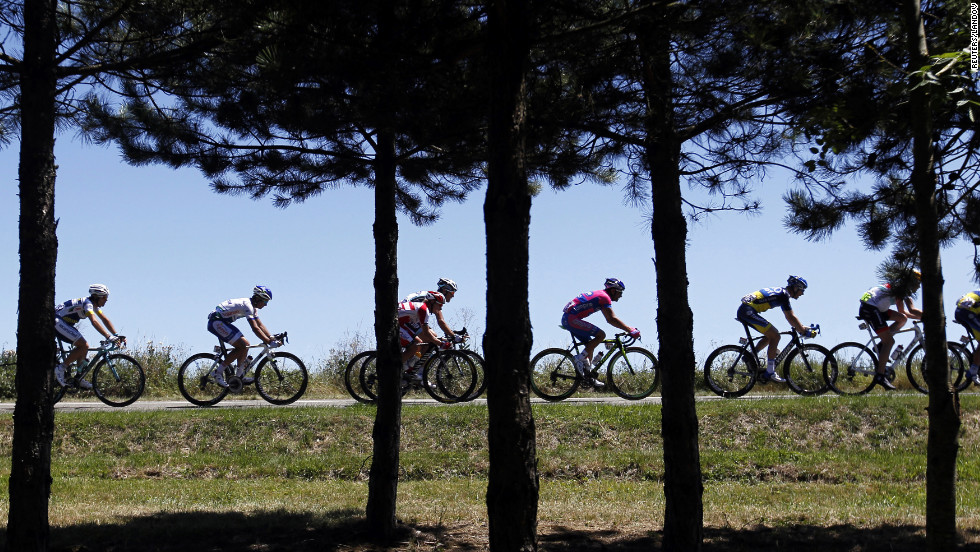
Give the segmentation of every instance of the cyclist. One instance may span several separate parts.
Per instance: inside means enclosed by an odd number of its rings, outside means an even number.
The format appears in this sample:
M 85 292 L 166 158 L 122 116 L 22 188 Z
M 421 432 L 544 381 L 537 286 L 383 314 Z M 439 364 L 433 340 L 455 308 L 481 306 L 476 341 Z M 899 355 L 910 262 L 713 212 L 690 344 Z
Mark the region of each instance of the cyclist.
M 274 340 L 271 333 L 258 318 L 257 310 L 264 308 L 272 298 L 272 292 L 267 286 L 258 285 L 253 288 L 252 296 L 248 298 L 232 299 L 219 304 L 209 316 L 207 327 L 208 331 L 219 338 L 222 342 L 230 344 L 233 348 L 213 371 L 211 375 L 220 387 L 229 387 L 224 376 L 226 370 L 234 360 L 237 367 L 236 374 L 241 379 L 248 367 L 246 359 L 249 342 L 233 322 L 243 317 L 247 320 L 254 334 L 263 342 L 272 347 L 277 347 L 281 344 Z M 254 378 L 243 378 L 242 383 L 246 385 L 254 382 Z
M 980 340 L 980 290 L 974 290 L 961 297 L 957 302 L 954 314 L 954 320 L 966 327 L 975 339 Z M 974 384 L 980 386 L 980 347 L 977 347 L 972 356 L 971 362 L 967 376 Z
M 603 383 L 587 375 L 590 368 L 595 348 L 606 338 L 604 331 L 583 319 L 600 310 L 608 323 L 629 333 L 632 337 L 640 338 L 640 330 L 628 325 L 616 316 L 611 307 L 612 303 L 617 301 L 622 297 L 626 284 L 615 278 L 606 278 L 603 289 L 580 294 L 564 306 L 561 326 L 567 330 L 575 337 L 585 343 L 585 350 L 573 357 L 575 368 L 579 375 L 586 378 L 586 382 L 596 388 L 604 387 Z
M 423 302 L 428 293 L 439 293 L 443 295 L 446 303 L 451 301 L 458 289 L 457 285 L 453 280 L 445 278 L 440 278 L 437 283 L 436 292 L 428 291 L 421 291 L 410 294 L 405 298 L 404 302 Z M 428 311 L 435 316 L 439 327 L 443 330 L 444 334 L 448 339 L 457 343 L 462 342 L 462 337 L 455 334 L 447 323 L 443 314 L 443 306 L 440 302 L 435 302 Z
M 414 362 L 410 363 L 412 359 L 417 359 L 416 355 L 423 343 L 430 343 L 438 345 L 443 349 L 449 348 L 451 342 L 441 340 L 428 326 L 430 311 L 446 302 L 445 296 L 438 292 L 428 292 L 418 301 L 404 301 L 398 304 L 398 317 L 400 344 L 404 349 L 402 354 L 403 370 L 403 378 L 421 381 L 422 377 L 420 372 L 415 369 Z
M 736 315 L 736 319 L 762 333 L 763 337 L 756 343 L 754 351 L 756 354 L 768 345 L 766 372 L 758 378 L 761 383 L 772 381 L 783 384 L 786 380 L 775 372 L 775 361 L 779 351 L 778 344 L 781 337 L 779 331 L 759 314 L 775 307 L 779 307 L 792 327 L 805 337 L 813 337 L 817 334 L 815 329 L 805 327 L 794 314 L 790 303 L 791 299 L 799 299 L 808 287 L 806 280 L 800 276 L 790 275 L 785 287 L 765 288 L 745 295 L 742 299 Z
M 92 284 L 89 288 L 89 296 L 85 298 L 80 298 L 67 301 L 55 307 L 55 332 L 57 337 L 63 341 L 70 343 L 73 347 L 63 362 L 56 365 L 54 373 L 57 383 L 62 386 L 67 385 L 65 378 L 66 367 L 84 358 L 88 351 L 88 343 L 75 326 L 82 318 L 88 318 L 95 329 L 109 341 L 115 343 L 125 344 L 125 338 L 118 335 L 112 323 L 102 310 L 108 300 L 109 292 L 108 288 L 102 284 Z M 91 389 L 93 384 L 83 379 L 78 381 L 79 388 Z M 96 316 L 105 324 L 105 329 L 100 323 Z
M 917 308 L 909 295 L 917 290 L 921 279 L 921 272 L 913 270 L 913 286 L 909 294 L 901 293 L 893 284 L 888 283 L 871 288 L 861 297 L 858 318 L 868 323 L 881 339 L 877 347 L 878 361 L 874 382 L 887 390 L 897 389 L 886 377 L 886 367 L 890 351 L 895 342 L 894 336 L 904 325 L 908 319 L 920 320 L 923 312 Z M 892 305 L 896 306 L 897 311 L 889 309 Z M 888 320 L 893 321 L 889 326 Z

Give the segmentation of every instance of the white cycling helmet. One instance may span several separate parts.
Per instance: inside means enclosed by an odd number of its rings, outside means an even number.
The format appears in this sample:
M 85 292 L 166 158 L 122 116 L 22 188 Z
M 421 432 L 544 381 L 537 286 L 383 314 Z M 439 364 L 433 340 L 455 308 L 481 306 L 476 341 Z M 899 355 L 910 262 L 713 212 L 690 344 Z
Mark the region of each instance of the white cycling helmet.
M 108 289 L 105 285 L 101 284 L 92 284 L 89 288 L 89 292 L 90 296 L 97 297 L 108 297 L 109 293 Z
M 437 283 L 437 287 L 438 291 L 443 292 L 449 292 L 456 293 L 458 289 L 457 284 L 453 280 L 446 278 L 440 278 Z
M 270 301 L 272 298 L 272 292 L 267 286 L 258 285 L 253 288 L 253 296 L 255 296 L 265 300 L 266 301 Z

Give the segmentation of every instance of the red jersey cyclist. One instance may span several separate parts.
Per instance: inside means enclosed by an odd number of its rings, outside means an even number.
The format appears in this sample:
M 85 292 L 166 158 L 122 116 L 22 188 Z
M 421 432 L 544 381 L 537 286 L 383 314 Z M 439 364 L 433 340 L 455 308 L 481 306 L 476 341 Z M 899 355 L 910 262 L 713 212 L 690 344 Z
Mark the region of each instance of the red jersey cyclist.
M 792 327 L 805 337 L 814 337 L 817 333 L 815 329 L 805 327 L 794 314 L 790 303 L 790 299 L 797 299 L 803 295 L 807 287 L 807 282 L 801 276 L 789 275 L 786 287 L 766 288 L 745 295 L 742 299 L 735 318 L 763 334 L 762 338 L 757 342 L 754 352 L 759 352 L 768 345 L 766 371 L 759 379 L 763 384 L 771 380 L 780 383 L 787 381 L 775 372 L 775 360 L 779 351 L 778 344 L 781 337 L 779 331 L 760 314 L 774 307 L 779 307 Z
M 916 308 L 909 295 L 917 290 L 921 279 L 921 272 L 912 270 L 913 286 L 909 293 L 901 293 L 893 284 L 888 283 L 871 288 L 861 297 L 858 318 L 866 322 L 881 337 L 877 348 L 878 360 L 874 382 L 887 390 L 897 389 L 886 377 L 886 368 L 890 352 L 895 342 L 894 336 L 904 325 L 908 319 L 920 320 L 923 312 Z M 898 310 L 890 309 L 894 305 Z
M 421 291 L 410 294 L 405 298 L 404 302 L 420 302 L 425 300 L 426 296 L 430 293 L 439 293 L 444 297 L 446 303 L 451 301 L 458 289 L 457 285 L 453 280 L 445 278 L 440 278 L 437 283 L 437 291 Z M 445 336 L 449 339 L 458 343 L 462 341 L 462 338 L 456 335 L 447 323 L 443 314 L 443 304 L 435 301 L 429 309 L 430 314 L 434 315 L 438 325 L 443 331 Z
M 112 323 L 102 310 L 108 300 L 109 290 L 104 284 L 92 284 L 89 288 L 89 296 L 85 298 L 80 298 L 67 301 L 55 307 L 55 333 L 58 338 L 71 344 L 72 348 L 64 362 L 55 366 L 54 372 L 57 383 L 62 386 L 68 385 L 65 379 L 66 367 L 84 358 L 88 352 L 88 344 L 80 332 L 75 326 L 81 319 L 88 318 L 95 329 L 109 341 L 125 343 L 125 338 L 118 335 Z M 93 384 L 84 380 L 78 380 L 78 386 L 84 389 L 91 389 Z M 105 329 L 100 323 L 96 316 L 105 324 Z
M 585 343 L 584 351 L 573 357 L 578 374 L 587 378 L 587 382 L 597 388 L 605 387 L 603 383 L 586 376 L 586 370 L 590 368 L 595 348 L 605 339 L 605 333 L 596 326 L 583 319 L 600 310 L 608 323 L 636 338 L 640 337 L 640 330 L 628 325 L 616 316 L 611 307 L 612 303 L 617 301 L 622 297 L 626 284 L 615 278 L 607 278 L 604 289 L 583 293 L 577 296 L 564 307 L 560 326 L 566 329 L 576 338 Z
M 440 292 L 429 292 L 419 301 L 405 301 L 398 304 L 398 320 L 400 344 L 404 348 L 402 358 L 404 372 L 403 377 L 421 381 L 422 375 L 410 362 L 415 356 L 423 343 L 437 344 L 444 349 L 449 347 L 450 342 L 441 340 L 429 326 L 431 311 L 436 305 L 441 307 L 447 300 Z
M 267 286 L 258 285 L 253 288 L 253 295 L 249 298 L 232 299 L 219 304 L 209 316 L 207 328 L 209 332 L 218 337 L 222 342 L 232 345 L 233 349 L 219 365 L 213 370 L 211 376 L 220 387 L 228 387 L 224 377 L 225 371 L 234 360 L 237 366 L 236 375 L 241 379 L 248 367 L 246 361 L 247 349 L 250 345 L 242 332 L 232 323 L 241 318 L 246 318 L 254 334 L 264 343 L 276 348 L 280 343 L 274 341 L 271 333 L 259 319 L 257 311 L 267 306 L 272 297 L 271 291 Z M 255 378 L 243 378 L 242 383 L 246 385 L 253 382 Z

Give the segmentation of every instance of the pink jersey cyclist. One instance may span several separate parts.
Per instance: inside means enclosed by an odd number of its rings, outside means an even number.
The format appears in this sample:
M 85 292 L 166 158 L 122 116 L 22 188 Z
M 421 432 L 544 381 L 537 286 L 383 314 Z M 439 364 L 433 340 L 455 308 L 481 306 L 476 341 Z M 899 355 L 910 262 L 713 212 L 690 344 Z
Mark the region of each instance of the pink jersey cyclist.
M 586 369 L 590 368 L 594 350 L 605 339 L 605 332 L 583 319 L 598 311 L 602 312 L 607 322 L 616 327 L 625 331 L 638 338 L 640 334 L 638 329 L 628 326 L 614 314 L 611 307 L 612 303 L 620 299 L 625 289 L 625 283 L 615 278 L 607 278 L 604 289 L 583 293 L 576 297 L 564 307 L 561 325 L 566 329 L 576 338 L 585 344 L 584 351 L 573 357 L 578 374 L 588 377 L 587 383 L 591 383 L 594 387 L 599 388 L 605 385 L 601 382 L 593 380 L 587 375 Z

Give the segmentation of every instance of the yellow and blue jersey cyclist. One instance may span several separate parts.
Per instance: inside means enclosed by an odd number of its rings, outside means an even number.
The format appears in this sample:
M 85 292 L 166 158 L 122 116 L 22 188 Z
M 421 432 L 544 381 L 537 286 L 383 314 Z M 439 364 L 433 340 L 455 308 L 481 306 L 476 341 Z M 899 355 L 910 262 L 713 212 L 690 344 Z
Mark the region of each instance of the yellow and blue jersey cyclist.
M 980 341 L 980 290 L 974 290 L 960 297 L 957 302 L 954 317 L 955 321 L 965 326 L 972 335 L 974 339 Z M 971 363 L 967 376 L 971 379 L 974 384 L 980 386 L 980 347 L 977 347 L 972 356 Z
M 759 378 L 762 383 L 773 381 L 782 383 L 786 380 L 775 373 L 775 360 L 779 350 L 778 346 L 780 338 L 779 331 L 760 314 L 774 308 L 780 308 L 789 324 L 805 337 L 815 337 L 816 330 L 804 326 L 794 314 L 790 303 L 791 299 L 797 299 L 802 296 L 807 287 L 807 281 L 799 276 L 789 275 L 786 287 L 764 288 L 744 296 L 736 314 L 736 319 L 764 335 L 756 344 L 755 353 L 761 351 L 764 347 L 768 347 L 766 373 Z

